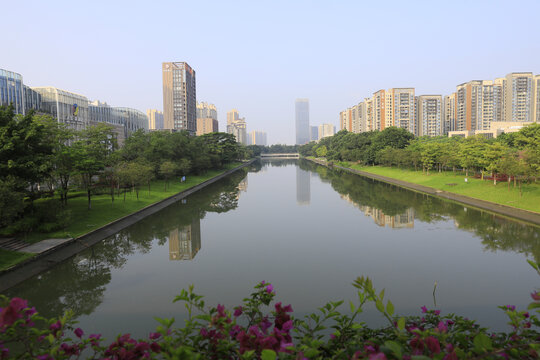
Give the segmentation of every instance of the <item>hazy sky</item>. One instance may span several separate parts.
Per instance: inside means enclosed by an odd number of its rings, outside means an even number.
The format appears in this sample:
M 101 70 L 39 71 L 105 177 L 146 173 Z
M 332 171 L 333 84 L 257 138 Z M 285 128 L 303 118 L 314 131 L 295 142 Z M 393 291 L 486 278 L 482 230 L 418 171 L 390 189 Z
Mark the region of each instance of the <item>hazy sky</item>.
M 225 129 L 227 111 L 235 107 L 247 121 L 248 130 L 268 131 L 268 143 L 294 143 L 294 103 L 296 98 L 310 98 L 310 124 L 333 123 L 338 126 L 339 111 L 355 104 L 379 89 L 394 87 L 416 87 L 416 94 L 449 94 L 457 84 L 474 79 L 493 79 L 514 71 L 530 71 L 540 74 L 540 0 L 477 1 L 473 0 L 461 1 L 212 1 L 27 1 L 3 0 L 1 6 L 3 34 L 0 67 L 23 74 L 24 83 L 33 86 L 54 86 L 117 106 L 131 107 L 144 111 L 149 108 L 163 109 L 161 63 L 165 61 L 185 61 L 197 71 L 197 100 L 215 103 L 221 130 Z

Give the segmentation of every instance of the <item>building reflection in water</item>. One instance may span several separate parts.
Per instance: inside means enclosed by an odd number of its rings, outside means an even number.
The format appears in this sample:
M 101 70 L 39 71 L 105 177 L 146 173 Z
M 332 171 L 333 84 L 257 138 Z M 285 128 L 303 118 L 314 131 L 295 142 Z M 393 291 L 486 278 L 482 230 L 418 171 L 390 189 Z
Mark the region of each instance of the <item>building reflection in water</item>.
M 395 215 L 387 215 L 380 209 L 355 203 L 348 195 L 341 195 L 341 198 L 345 200 L 363 212 L 366 216 L 370 216 L 378 226 L 384 227 L 387 226 L 391 228 L 413 228 L 414 226 L 415 213 L 413 208 L 409 208 L 403 213 Z
M 299 166 L 296 169 L 296 185 L 297 205 L 310 205 L 310 172 L 302 170 Z
M 201 247 L 201 242 L 200 219 L 197 218 L 192 219 L 192 223 L 181 228 L 176 228 L 170 231 L 169 238 L 169 260 L 192 260 L 200 249 Z

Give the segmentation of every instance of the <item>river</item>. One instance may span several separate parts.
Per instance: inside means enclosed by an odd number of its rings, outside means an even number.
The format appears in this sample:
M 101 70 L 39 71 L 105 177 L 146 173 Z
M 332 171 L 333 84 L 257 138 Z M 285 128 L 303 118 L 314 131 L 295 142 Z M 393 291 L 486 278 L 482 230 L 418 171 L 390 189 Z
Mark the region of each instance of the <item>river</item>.
M 255 163 L 122 231 L 55 267 L 7 291 L 7 295 L 27 298 L 44 316 L 57 316 L 72 308 L 81 328 L 87 333 L 101 332 L 109 339 L 122 332 L 144 337 L 158 325 L 153 316 L 174 317 L 181 323 L 186 314 L 182 305 L 171 301 L 180 290 L 194 283 L 196 292 L 204 295 L 208 304 L 239 305 L 257 283 L 264 280 L 273 284 L 277 293 L 277 300 L 292 304 L 295 316 L 302 316 L 331 300 L 356 300 L 356 293 L 351 283 L 359 275 L 371 276 L 377 289 L 386 288 L 386 297 L 393 301 L 397 313 L 419 315 L 421 306 L 441 309 L 443 313 L 455 312 L 474 319 L 495 330 L 507 330 L 505 314 L 496 306 L 513 304 L 524 310 L 530 299 L 529 294 L 539 284 L 539 277 L 527 263 L 526 258 L 540 260 L 540 232 L 538 228 L 464 206 L 344 172 L 332 170 L 303 160 L 286 160 L 280 159 Z M 368 324 L 379 325 L 384 322 L 370 306 L 362 316 Z M 433 298 L 435 281 L 438 285 Z

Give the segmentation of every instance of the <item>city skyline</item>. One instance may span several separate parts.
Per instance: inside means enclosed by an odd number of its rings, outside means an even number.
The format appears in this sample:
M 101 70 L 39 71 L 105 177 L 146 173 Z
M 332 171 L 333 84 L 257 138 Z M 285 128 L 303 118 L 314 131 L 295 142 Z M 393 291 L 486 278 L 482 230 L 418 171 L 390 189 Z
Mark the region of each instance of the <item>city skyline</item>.
M 21 26 L 16 16 L 4 19 L 6 27 L 15 30 L 5 40 L 5 47 L 13 50 L 3 54 L 1 67 L 24 75 L 28 86 L 53 86 L 86 95 L 90 99 L 106 99 L 113 104 L 120 104 L 143 111 L 162 108 L 160 64 L 165 61 L 184 60 L 196 69 L 198 97 L 212 100 L 220 111 L 219 118 L 224 119 L 226 110 L 238 106 L 253 128 L 269 132 L 269 143 L 294 143 L 294 99 L 302 95 L 311 101 L 311 122 L 339 125 L 337 113 L 374 89 L 414 85 L 417 94 L 452 94 L 456 85 L 475 79 L 494 79 L 501 74 L 523 71 L 540 72 L 538 61 L 540 51 L 534 26 L 540 5 L 537 1 L 502 2 L 498 1 L 456 2 L 450 7 L 442 3 L 409 2 L 369 3 L 342 2 L 334 4 L 327 3 L 279 2 L 270 5 L 254 3 L 202 3 L 168 4 L 165 14 L 161 3 L 127 5 L 122 2 L 109 3 L 103 12 L 105 1 L 77 6 L 63 1 L 27 4 L 12 2 L 2 5 L 6 13 L 25 14 L 25 26 Z M 504 27 L 495 21 L 490 36 L 479 41 L 470 35 L 468 24 L 505 18 Z M 196 19 L 187 17 L 181 25 L 174 25 L 175 14 L 181 10 L 188 13 L 204 13 L 212 26 L 198 27 Z M 248 50 L 235 57 L 215 56 L 228 53 L 230 46 Z M 31 47 L 25 45 L 38 32 L 42 38 L 55 38 L 53 42 L 33 42 Z M 73 44 L 76 50 L 73 56 L 61 56 L 67 44 Z M 409 41 L 394 41 L 397 31 L 407 31 Z M 51 23 L 79 30 L 57 33 Z M 185 28 L 197 28 L 195 37 L 184 36 Z M 332 69 L 332 75 L 327 77 L 316 76 L 323 69 Z M 459 44 L 459 51 L 448 51 L 448 42 Z M 232 13 L 242 20 L 232 25 L 228 22 Z M 271 18 L 279 18 L 281 27 L 272 26 Z M 118 52 L 118 44 L 133 51 Z M 376 37 L 362 36 L 379 29 Z M 353 46 L 358 38 L 362 39 L 361 46 Z M 37 52 L 41 55 L 39 64 L 35 61 Z M 179 37 L 182 46 L 173 45 Z M 521 16 L 507 16 L 518 11 Z M 345 49 L 348 56 L 338 56 Z M 131 56 L 136 51 L 145 56 Z M 263 19 L 256 14 L 268 14 Z M 223 123 L 219 131 L 226 131 Z

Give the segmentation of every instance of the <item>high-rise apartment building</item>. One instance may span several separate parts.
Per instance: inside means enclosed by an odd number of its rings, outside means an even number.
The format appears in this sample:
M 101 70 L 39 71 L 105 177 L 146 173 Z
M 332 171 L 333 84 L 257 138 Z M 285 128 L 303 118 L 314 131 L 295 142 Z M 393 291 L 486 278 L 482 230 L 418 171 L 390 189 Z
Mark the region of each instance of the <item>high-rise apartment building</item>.
M 246 123 L 245 118 L 240 118 L 237 110 L 233 109 L 227 113 L 227 133 L 232 134 L 235 136 L 237 142 L 242 144 L 247 145 L 247 135 L 246 131 L 247 126 Z
M 316 126 L 310 126 L 310 141 L 317 141 L 319 140 L 318 133 L 318 127 Z
M 535 116 L 535 122 L 540 123 L 540 75 L 536 75 L 534 78 L 534 90 L 535 95 L 534 98 L 535 108 L 534 112 Z
M 147 114 L 149 122 L 149 129 L 155 130 L 160 129 L 164 129 L 164 117 L 163 112 L 160 111 L 155 109 L 147 109 Z
M 310 135 L 309 112 L 309 99 L 297 99 L 295 103 L 296 127 L 296 144 L 301 145 L 308 143 L 310 140 Z
M 266 146 L 267 144 L 267 134 L 266 132 L 258 131 L 252 131 L 248 133 L 248 139 L 247 144 L 250 145 L 257 145 Z
M 533 87 L 534 79 L 533 73 L 528 72 L 524 72 L 522 73 L 511 73 L 506 76 L 505 91 L 505 121 L 510 122 L 529 122 L 534 121 L 533 110 L 534 112 L 534 85 Z
M 349 108 L 345 110 L 341 112 L 340 111 L 340 116 L 339 120 L 340 124 L 340 130 L 346 130 L 350 132 L 352 132 L 352 110 L 353 109 Z
M 197 118 L 211 118 L 217 120 L 218 120 L 217 115 L 217 110 L 214 104 L 210 104 L 205 102 L 201 102 L 201 103 L 197 102 Z
M 164 128 L 182 131 L 187 131 L 194 136 L 196 132 L 196 75 L 194 70 L 185 62 L 165 62 L 162 64 L 163 86 L 163 98 Z
M 457 86 L 456 97 L 456 122 L 455 131 L 485 130 L 489 130 L 492 122 L 497 121 L 502 121 L 503 107 L 503 92 L 504 82 L 499 79 L 495 81 L 485 80 L 475 80 L 464 83 Z
M 416 135 L 418 134 L 416 120 L 416 113 L 415 88 L 393 88 L 388 91 L 391 92 L 390 103 L 392 104 L 392 108 L 387 110 L 392 114 L 392 118 L 390 122 L 387 122 L 387 125 L 394 126 L 407 130 L 411 133 Z
M 227 112 L 227 125 L 231 125 L 232 124 L 236 121 L 239 120 L 239 114 L 238 110 L 234 109 L 230 110 L 232 111 Z
M 456 121 L 456 94 L 455 92 L 450 95 L 444 96 L 443 117 L 443 134 L 447 134 L 451 131 L 455 131 Z
M 443 135 L 444 131 L 443 116 L 443 112 L 442 95 L 422 95 L 417 97 L 418 136 L 438 136 Z
M 325 137 L 333 136 L 335 133 L 335 126 L 332 124 L 323 124 L 318 126 L 318 138 L 321 139 Z
M 197 101 L 197 136 L 213 132 L 219 132 L 219 126 L 217 118 L 217 110 L 215 105 L 204 102 L 198 103 Z

